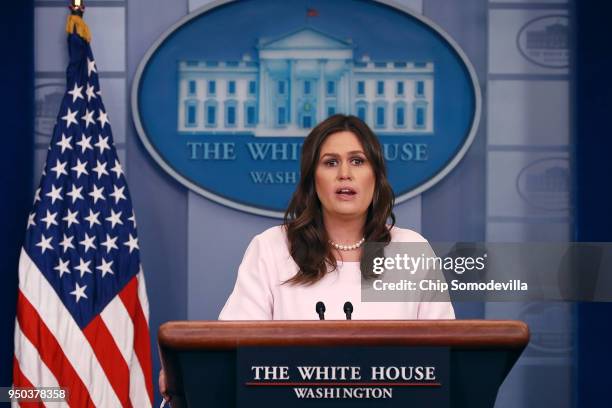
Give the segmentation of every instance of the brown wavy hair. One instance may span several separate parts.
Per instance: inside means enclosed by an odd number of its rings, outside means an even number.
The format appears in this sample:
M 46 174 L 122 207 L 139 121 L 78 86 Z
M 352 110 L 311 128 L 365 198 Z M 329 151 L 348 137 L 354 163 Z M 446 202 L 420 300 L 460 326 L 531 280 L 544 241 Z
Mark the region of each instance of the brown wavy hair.
M 284 216 L 284 226 L 286 230 L 290 253 L 299 268 L 298 273 L 284 283 L 303 285 L 311 285 L 323 278 L 328 271 L 337 270 L 337 261 L 334 256 L 327 232 L 324 226 L 321 204 L 315 189 L 315 173 L 319 160 L 320 148 L 329 135 L 343 131 L 349 131 L 358 138 L 375 175 L 375 186 L 372 202 L 368 210 L 364 227 L 364 235 L 366 242 L 380 242 L 386 245 L 391 239 L 390 229 L 395 223 L 395 217 L 392 211 L 394 203 L 394 193 L 388 181 L 382 148 L 375 134 L 362 120 L 355 116 L 350 115 L 336 114 L 319 123 L 304 140 L 301 154 L 300 181 L 291 199 Z M 362 266 L 362 275 L 366 278 L 372 277 Z M 362 265 L 364 264 L 365 251 L 362 251 Z

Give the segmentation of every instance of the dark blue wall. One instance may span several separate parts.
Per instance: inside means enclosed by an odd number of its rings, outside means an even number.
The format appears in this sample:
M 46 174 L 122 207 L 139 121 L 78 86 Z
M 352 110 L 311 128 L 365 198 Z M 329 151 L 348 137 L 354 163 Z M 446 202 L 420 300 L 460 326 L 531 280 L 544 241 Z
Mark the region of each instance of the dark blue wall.
M 609 77 L 612 70 L 612 54 L 609 49 L 612 36 L 612 25 L 610 19 L 612 8 L 611 2 L 599 1 L 594 2 L 575 0 L 576 41 L 575 76 L 575 97 L 576 155 L 575 159 L 576 209 L 576 240 L 588 242 L 612 242 L 612 161 L 610 157 L 612 150 L 612 141 L 610 129 L 610 116 L 612 112 L 612 88 Z M 610 367 L 612 360 L 612 303 L 583 303 L 578 305 L 577 338 L 578 351 L 576 377 L 577 382 L 576 407 L 609 407 L 612 382 Z
M 0 15 L 0 54 L 3 58 L 0 79 L 0 88 L 2 92 L 0 99 L 0 129 L 2 136 L 0 163 L 0 224 L 1 228 L 0 253 L 0 334 L 0 386 L 10 385 L 12 381 L 13 335 L 17 286 L 17 273 L 19 253 L 26 226 L 27 214 L 31 206 L 32 194 L 31 190 L 32 182 L 34 76 L 33 54 L 34 50 L 34 17 L 33 0 L 23 0 L 18 2 L 9 2 L 3 3 Z

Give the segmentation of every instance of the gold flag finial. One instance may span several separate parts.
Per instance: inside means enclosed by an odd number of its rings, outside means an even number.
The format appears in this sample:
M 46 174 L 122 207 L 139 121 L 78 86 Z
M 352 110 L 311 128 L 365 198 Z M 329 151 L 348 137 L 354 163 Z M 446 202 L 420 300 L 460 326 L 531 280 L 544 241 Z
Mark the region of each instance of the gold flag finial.
M 69 7 L 71 13 L 68 17 L 66 26 L 66 30 L 68 34 L 72 34 L 76 30 L 77 35 L 78 35 L 86 41 L 89 42 L 91 41 L 91 34 L 89 28 L 82 18 L 85 9 L 84 0 L 71 0 L 71 4 Z

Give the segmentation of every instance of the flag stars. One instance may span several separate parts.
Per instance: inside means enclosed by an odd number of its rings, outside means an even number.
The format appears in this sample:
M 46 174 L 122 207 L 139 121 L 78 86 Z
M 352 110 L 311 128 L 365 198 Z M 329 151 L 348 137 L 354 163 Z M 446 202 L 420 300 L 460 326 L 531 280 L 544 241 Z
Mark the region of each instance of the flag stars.
M 122 214 L 121 210 L 117 213 L 116 214 L 112 208 L 111 210 L 111 215 L 104 219 L 111 223 L 111 229 L 114 229 L 116 224 L 123 225 L 123 223 L 120 218 Z
M 93 148 L 90 142 L 92 138 L 92 136 L 88 137 L 87 138 L 85 134 L 82 134 L 81 140 L 79 142 L 75 143 L 80 146 L 82 150 L 81 153 L 84 154 L 87 150 L 88 149 L 93 150 Z
M 89 111 L 87 108 L 86 111 L 85 115 L 81 117 L 85 122 L 85 128 L 87 128 L 90 124 L 95 125 L 95 121 L 93 118 L 94 111 Z
M 66 128 L 70 128 L 71 124 L 73 123 L 78 126 L 78 123 L 76 119 L 76 115 L 78 112 L 78 110 L 73 112 L 69 107 L 67 111 L 66 115 L 61 118 L 62 119 L 66 121 Z
M 78 157 L 77 160 L 77 165 L 71 168 L 71 170 L 75 171 L 77 174 L 77 179 L 79 179 L 82 174 L 89 175 L 88 170 L 87 172 L 86 167 L 87 161 L 83 162 L 82 163 Z
M 87 98 L 87 100 L 89 103 L 91 99 L 95 99 L 96 97 L 94 90 L 94 86 L 88 83 L 87 86 L 86 94 Z
M 72 190 L 69 192 L 65 194 L 69 196 L 73 199 L 72 200 L 73 205 L 74 203 L 77 199 L 81 199 L 82 200 L 84 199 L 81 193 L 83 187 L 81 187 L 77 188 L 73 183 Z
M 40 186 L 35 192 L 34 203 L 38 202 L 36 201 L 41 201 L 40 195 L 41 191 L 41 190 Z
M 92 228 L 94 224 L 102 225 L 98 219 L 100 213 L 99 212 L 95 212 L 95 214 L 92 209 L 89 209 L 89 214 L 86 218 L 85 216 L 85 220 L 89 222 L 89 228 Z
M 87 59 L 87 63 L 88 77 L 90 77 L 92 72 L 97 73 L 96 67 L 95 64 L 95 60 L 90 60 L 88 57 Z
M 36 226 L 36 222 L 35 224 L 34 219 L 36 215 L 35 213 L 30 213 L 28 217 L 28 220 L 26 229 L 27 229 L 31 226 Z
M 53 204 L 54 204 L 56 200 L 63 200 L 61 193 L 63 187 L 56 188 L 53 184 L 51 187 L 51 191 L 48 193 L 44 195 L 51 198 L 52 205 Z
M 74 268 L 74 269 L 80 272 L 80 276 L 81 278 L 83 277 L 85 273 L 92 273 L 89 266 L 91 262 L 92 261 L 89 261 L 85 262 L 83 258 L 80 258 L 79 264 L 80 265 Z
M 87 287 L 87 285 L 83 285 L 82 287 L 77 283 L 75 283 L 75 290 L 73 290 L 70 294 L 75 296 L 75 300 L 77 304 L 81 298 L 85 298 L 86 299 L 88 298 L 86 294 L 85 295 L 85 290 Z
M 136 225 L 124 172 L 117 157 L 111 132 L 110 114 L 106 112 L 101 99 L 96 65 L 90 50 L 86 49 L 80 65 L 80 72 L 69 72 L 68 84 L 56 122 L 57 128 L 49 147 L 47 161 L 40 186 L 35 195 L 34 208 L 27 218 L 28 250 L 44 263 L 39 265 L 46 275 L 63 289 L 62 299 L 74 313 L 85 313 L 82 317 L 85 321 L 98 311 L 98 303 L 108 301 L 97 296 L 105 290 L 117 291 L 113 280 L 138 267 L 139 245 L 138 237 L 131 224 Z M 102 280 L 109 275 L 108 283 Z M 83 305 L 78 305 L 83 300 Z
M 118 180 L 123 173 L 123 170 L 118 160 L 115 160 L 115 164 L 113 168 L 110 170 L 113 171 L 115 174 L 116 172 L 116 177 Z
M 98 181 L 102 176 L 103 175 L 109 175 L 108 171 L 106 169 L 107 163 L 103 163 L 98 160 L 96 160 L 97 165 L 96 166 L 93 170 L 97 175 L 98 177 Z
M 75 249 L 76 249 L 72 242 L 73 238 L 73 236 L 68 236 L 65 234 L 63 234 L 63 239 L 60 243 L 59 245 L 63 248 L 63 253 L 67 252 L 68 248 Z
M 134 249 L 139 249 L 138 243 L 138 239 L 137 238 L 132 236 L 130 232 L 129 236 L 129 240 L 125 242 L 124 243 L 125 246 L 129 247 L 129 253 L 131 254 Z
M 96 204 L 98 200 L 105 200 L 105 198 L 103 194 L 104 187 L 99 188 L 95 185 L 93 185 L 93 190 L 88 194 L 93 198 L 94 204 Z
M 50 213 L 50 211 L 48 210 L 46 210 L 46 217 L 45 217 L 40 220 L 44 222 L 48 225 L 46 225 L 46 229 L 50 229 L 48 228 L 52 225 L 56 225 L 57 226 L 58 224 L 56 220 L 57 213 Z
M 83 86 L 77 86 L 76 81 L 73 88 L 71 91 L 68 91 L 68 94 L 72 95 L 73 99 L 72 98 L 72 103 L 77 102 L 75 101 L 79 98 L 84 99 L 82 93 Z
M 56 143 L 56 145 L 61 147 L 61 153 L 63 154 L 66 149 L 72 150 L 72 147 L 71 142 L 72 136 L 68 137 L 64 134 L 63 133 L 60 141 Z
M 79 224 L 79 222 L 77 219 L 78 212 L 76 209 L 73 213 L 70 209 L 67 209 L 67 213 L 65 217 L 62 218 L 62 220 L 66 221 L 68 225 L 68 228 L 70 228 L 72 224 Z
M 100 109 L 99 110 L 98 109 L 99 115 L 97 119 L 100 123 L 101 128 L 104 129 L 105 125 L 109 122 L 107 113 L 106 113 Z
M 98 141 L 94 146 L 98 147 L 101 155 L 105 153 L 103 152 L 106 150 L 110 150 L 110 148 L 108 142 L 109 137 L 102 137 L 102 135 L 101 134 L 98 138 Z
M 95 249 L 97 248 L 95 244 L 94 243 L 96 237 L 93 235 L 90 237 L 86 232 L 85 234 L 85 238 L 81 241 L 79 241 L 79 244 L 84 246 L 84 249 L 85 255 L 89 249 Z
M 101 271 L 102 277 L 103 279 L 107 273 L 112 275 L 114 274 L 111 268 L 113 263 L 113 261 L 107 262 L 103 257 L 102 260 L 102 264 L 96 267 L 96 269 Z
M 108 254 L 109 253 L 111 249 L 117 249 L 118 251 L 118 247 L 116 244 L 117 237 L 112 237 L 108 234 L 106 234 L 106 240 L 100 244 L 105 247 L 106 247 L 107 253 Z
M 65 273 L 70 273 L 68 266 L 69 264 L 69 260 L 64 261 L 60 258 L 59 260 L 58 258 L 58 263 L 53 269 L 57 271 L 58 271 L 60 279 Z
M 96 310 L 88 308 L 98 303 L 98 284 L 114 286 L 113 281 L 122 274 L 130 272 L 138 261 L 139 247 L 138 237 L 135 231 L 136 223 L 126 183 L 124 170 L 117 159 L 111 129 L 110 114 L 106 112 L 101 100 L 96 64 L 90 51 L 86 49 L 81 66 L 82 77 L 77 80 L 71 74 L 57 119 L 58 129 L 50 146 L 41 184 L 35 195 L 34 210 L 27 216 L 28 249 L 45 262 L 46 273 L 64 288 L 63 299 L 72 310 L 87 311 L 88 315 Z M 125 254 L 128 249 L 129 261 L 119 258 Z M 109 276 L 109 282 L 102 283 L 105 276 Z M 61 283 L 64 275 L 68 275 L 66 282 Z M 87 77 L 83 77 L 87 66 Z M 83 300 L 83 305 L 77 306 Z
M 53 251 L 53 246 L 52 248 L 51 242 L 53 237 L 51 236 L 47 238 L 42 233 L 40 242 L 35 245 L 39 247 L 40 247 L 43 255 L 47 249 Z
M 56 179 L 58 179 L 62 174 L 64 175 L 68 175 L 66 168 L 67 162 L 62 162 L 61 163 L 59 159 L 56 159 L 56 163 L 55 167 L 51 168 L 51 172 L 52 171 L 56 173 Z
M 113 193 L 109 194 L 115 199 L 115 204 L 116 204 L 122 199 L 126 200 L 126 198 L 123 192 L 125 188 L 125 186 L 119 188 L 115 185 L 113 186 L 114 190 Z
M 132 212 L 132 216 L 127 219 L 133 223 L 133 227 L 135 230 L 136 226 L 136 223 L 135 214 L 133 210 Z

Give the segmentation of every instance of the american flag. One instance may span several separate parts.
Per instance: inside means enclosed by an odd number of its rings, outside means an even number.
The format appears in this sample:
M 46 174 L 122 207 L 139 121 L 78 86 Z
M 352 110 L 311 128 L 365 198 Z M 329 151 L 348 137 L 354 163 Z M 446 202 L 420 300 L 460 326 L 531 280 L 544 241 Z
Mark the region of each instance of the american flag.
M 20 255 L 18 304 L 15 332 L 14 387 L 63 387 L 69 390 L 68 405 L 74 407 L 150 407 L 153 400 L 151 355 L 148 322 L 148 304 L 140 261 L 136 222 L 124 174 L 118 159 L 106 110 L 101 99 L 97 69 L 89 43 L 73 32 L 68 38 L 70 60 L 67 72 L 67 86 L 54 129 L 42 177 L 27 224 L 25 243 Z

